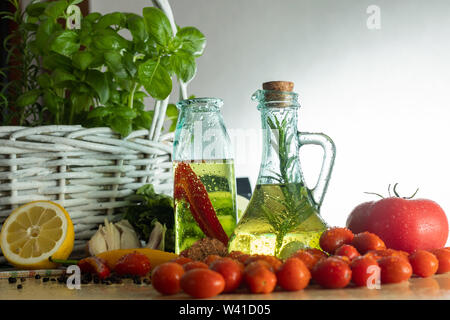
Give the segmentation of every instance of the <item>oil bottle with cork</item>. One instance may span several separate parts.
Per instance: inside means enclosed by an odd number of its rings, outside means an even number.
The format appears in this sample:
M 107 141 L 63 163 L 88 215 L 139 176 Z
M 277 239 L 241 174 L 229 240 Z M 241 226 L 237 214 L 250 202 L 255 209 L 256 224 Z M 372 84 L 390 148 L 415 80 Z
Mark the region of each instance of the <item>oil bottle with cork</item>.
M 258 90 L 253 95 L 251 99 L 258 102 L 257 108 L 261 113 L 261 118 L 263 133 L 263 142 L 262 159 L 256 186 L 249 204 L 243 216 L 236 227 L 229 241 L 229 251 L 240 251 L 250 254 L 261 254 L 274 255 L 284 258 L 299 249 L 307 247 L 318 248 L 320 235 L 328 227 L 319 212 L 327 188 L 335 158 L 335 147 L 333 141 L 323 133 L 313 133 L 299 132 L 297 128 L 299 103 L 297 93 L 293 92 L 294 83 L 286 81 L 272 81 L 263 84 L 263 90 Z M 314 188 L 310 189 L 306 187 L 299 159 L 299 150 L 302 146 L 310 144 L 322 146 L 324 151 L 323 162 L 317 183 Z

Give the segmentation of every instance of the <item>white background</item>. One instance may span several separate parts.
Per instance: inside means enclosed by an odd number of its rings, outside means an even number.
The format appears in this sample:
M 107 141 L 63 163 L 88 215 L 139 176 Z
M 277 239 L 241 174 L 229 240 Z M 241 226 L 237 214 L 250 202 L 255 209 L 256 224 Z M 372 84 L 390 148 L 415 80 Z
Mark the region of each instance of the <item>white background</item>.
M 362 193 L 368 191 L 387 194 L 387 184 L 399 182 L 398 190 L 407 197 L 420 187 L 418 197 L 432 199 L 441 205 L 446 212 L 450 214 L 450 147 L 448 143 L 450 112 L 450 1 L 390 0 L 383 1 L 349 0 L 226 0 L 171 0 L 176 23 L 181 26 L 196 26 L 206 35 L 207 45 L 204 55 L 198 59 L 198 73 L 190 85 L 189 94 L 224 98 L 223 114 L 229 131 L 237 129 L 260 129 L 260 119 L 255 103 L 250 100 L 251 95 L 263 82 L 273 80 L 289 80 L 295 82 L 295 91 L 299 93 L 301 105 L 299 123 L 300 131 L 324 132 L 334 140 L 337 147 L 337 156 L 331 181 L 322 209 L 322 214 L 329 225 L 344 225 L 348 213 L 360 202 L 378 198 Z M 260 154 L 260 140 L 235 141 L 237 149 L 236 160 L 236 176 L 249 176 L 253 185 L 258 174 Z M 141 13 L 143 7 L 151 5 L 151 0 L 91 0 L 91 11 L 110 12 L 118 10 Z M 303 168 L 308 183 L 312 186 L 320 168 L 322 154 L 319 148 L 306 147 L 302 154 Z M 370 4 L 381 8 L 381 30 L 369 30 L 365 24 L 369 16 L 365 11 Z M 248 162 L 246 150 L 256 150 Z

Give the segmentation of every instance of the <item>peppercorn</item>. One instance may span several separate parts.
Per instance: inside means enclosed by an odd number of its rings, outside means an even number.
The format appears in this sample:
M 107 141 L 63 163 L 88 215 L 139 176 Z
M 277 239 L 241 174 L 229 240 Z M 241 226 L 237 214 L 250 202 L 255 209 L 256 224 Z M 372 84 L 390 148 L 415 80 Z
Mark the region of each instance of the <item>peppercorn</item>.
M 18 284 L 17 287 L 17 289 L 21 289 L 24 287 L 20 284 Z
M 47 277 L 45 277 L 41 280 L 43 280 L 43 282 L 48 282 L 50 279 Z
M 12 284 L 17 282 L 17 279 L 14 277 L 9 277 L 8 280 L 9 283 Z
M 20 280 L 21 282 L 25 282 L 26 280 L 27 279 L 22 277 Z
M 39 279 L 42 277 L 38 274 L 36 274 L 35 277 L 35 279 Z

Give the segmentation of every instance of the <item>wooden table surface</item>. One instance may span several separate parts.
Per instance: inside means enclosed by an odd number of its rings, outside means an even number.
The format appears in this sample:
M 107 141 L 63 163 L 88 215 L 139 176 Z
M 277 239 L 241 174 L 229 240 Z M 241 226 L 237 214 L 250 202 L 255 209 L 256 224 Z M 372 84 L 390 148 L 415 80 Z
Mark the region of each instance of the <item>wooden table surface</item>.
M 307 289 L 296 292 L 276 292 L 269 294 L 248 294 L 240 293 L 219 295 L 213 298 L 219 300 L 238 300 L 242 299 L 251 300 L 255 299 L 262 300 L 266 299 L 273 300 L 312 300 L 355 299 L 374 299 L 391 300 L 398 299 L 402 300 L 417 299 L 441 299 L 450 300 L 450 273 L 425 278 L 412 278 L 407 282 L 396 284 L 382 285 L 380 289 L 373 289 L 350 287 L 343 289 L 323 289 L 315 285 L 310 285 Z M 137 285 L 128 280 L 121 284 L 104 285 L 98 284 L 81 285 L 81 290 L 69 289 L 63 284 L 51 281 L 43 283 L 42 280 L 37 280 L 32 277 L 21 283 L 19 279 L 16 284 L 10 284 L 7 279 L 0 279 L 0 299 L 4 300 L 9 299 L 35 299 L 66 300 L 78 299 L 99 300 L 130 299 L 134 300 L 149 299 L 190 299 L 186 294 L 179 294 L 172 296 L 162 296 L 154 290 L 152 286 L 147 284 Z M 23 289 L 17 289 L 17 284 L 22 284 Z

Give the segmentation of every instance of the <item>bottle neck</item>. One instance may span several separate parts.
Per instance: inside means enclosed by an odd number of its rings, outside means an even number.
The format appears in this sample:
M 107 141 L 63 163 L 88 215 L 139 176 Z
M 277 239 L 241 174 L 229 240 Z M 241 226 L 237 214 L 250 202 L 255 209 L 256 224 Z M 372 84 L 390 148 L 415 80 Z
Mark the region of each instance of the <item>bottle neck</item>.
M 257 184 L 275 184 L 302 183 L 302 177 L 300 165 L 298 157 L 299 144 L 297 124 L 298 119 L 297 114 L 297 107 L 272 108 L 262 104 L 257 108 L 261 111 L 261 117 L 263 133 L 263 149 L 261 165 Z
M 205 161 L 214 160 L 233 159 L 231 144 L 220 110 L 222 104 L 222 100 L 213 98 L 198 98 L 196 99 L 184 100 L 177 103 L 180 113 L 178 119 L 175 133 L 173 157 L 173 161 Z

